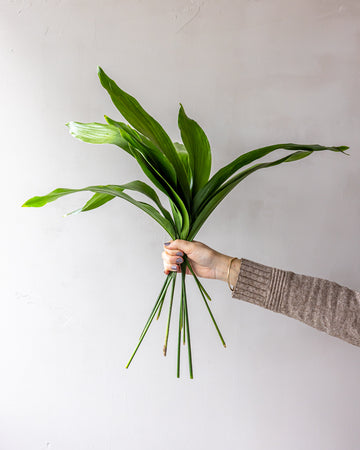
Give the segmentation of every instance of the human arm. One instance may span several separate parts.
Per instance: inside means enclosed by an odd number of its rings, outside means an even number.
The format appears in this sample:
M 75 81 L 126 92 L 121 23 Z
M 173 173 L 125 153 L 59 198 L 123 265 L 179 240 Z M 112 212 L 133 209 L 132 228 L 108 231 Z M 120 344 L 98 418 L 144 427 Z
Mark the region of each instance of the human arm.
M 261 264 L 243 258 L 232 261 L 230 273 L 230 284 L 234 285 L 233 298 L 240 299 L 288 316 L 301 321 L 310 326 L 346 341 L 354 345 L 360 346 L 360 293 L 331 281 L 282 270 Z M 186 253 L 196 274 L 201 277 L 212 278 L 227 281 L 227 271 L 231 257 L 215 251 L 200 243 L 177 240 L 164 247 L 163 255 L 165 274 L 172 270 L 179 270 L 179 264 L 175 260 L 180 257 L 177 252 Z

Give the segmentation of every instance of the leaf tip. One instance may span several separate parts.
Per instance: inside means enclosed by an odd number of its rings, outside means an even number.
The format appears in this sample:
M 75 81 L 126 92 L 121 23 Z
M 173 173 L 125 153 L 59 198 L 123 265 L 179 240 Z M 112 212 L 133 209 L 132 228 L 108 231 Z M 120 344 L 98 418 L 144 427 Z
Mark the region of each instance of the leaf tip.
M 348 156 L 350 156 L 350 154 L 345 152 L 347 151 L 346 150 L 350 149 L 349 148 L 349 146 L 340 146 L 338 147 L 339 151 Z
M 22 204 L 21 207 L 34 207 L 38 206 L 37 203 L 38 197 L 33 197 L 29 199 Z
M 106 76 L 105 72 L 103 70 L 100 66 L 97 66 L 97 73 L 101 83 L 103 85 L 104 81 L 105 83 Z

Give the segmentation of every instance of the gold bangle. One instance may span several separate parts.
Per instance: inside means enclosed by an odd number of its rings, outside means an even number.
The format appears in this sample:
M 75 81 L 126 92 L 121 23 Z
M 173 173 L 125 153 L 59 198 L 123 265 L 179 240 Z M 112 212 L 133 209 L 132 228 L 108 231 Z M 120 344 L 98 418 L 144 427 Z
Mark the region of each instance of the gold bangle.
M 227 282 L 229 287 L 231 291 L 234 291 L 234 287 L 231 287 L 230 282 L 230 273 L 232 262 L 236 259 L 238 258 L 234 257 L 229 261 L 229 262 L 227 274 Z

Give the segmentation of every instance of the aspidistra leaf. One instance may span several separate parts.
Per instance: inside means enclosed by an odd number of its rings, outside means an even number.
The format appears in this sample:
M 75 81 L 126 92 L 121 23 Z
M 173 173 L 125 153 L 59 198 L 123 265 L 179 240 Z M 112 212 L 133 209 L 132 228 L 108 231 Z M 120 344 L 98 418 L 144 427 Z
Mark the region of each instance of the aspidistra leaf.
M 66 195 L 79 192 L 88 191 L 96 193 L 106 194 L 125 199 L 145 212 L 155 220 L 174 238 L 175 234 L 173 223 L 162 215 L 160 213 L 156 208 L 146 203 L 136 200 L 124 192 L 125 189 L 136 190 L 139 192 L 149 192 L 147 189 L 137 189 L 138 184 L 143 182 L 135 181 L 137 182 L 131 182 L 124 185 L 105 185 L 91 186 L 84 188 L 76 189 L 58 188 L 46 195 L 42 196 L 36 196 L 26 201 L 22 206 L 27 207 L 41 207 Z M 151 198 L 152 198 L 152 194 L 150 192 Z
M 302 151 L 318 151 L 329 150 L 344 153 L 349 148 L 345 146 L 335 147 L 331 147 L 321 146 L 317 144 L 309 145 L 286 143 L 284 144 L 277 144 L 253 150 L 241 155 L 233 161 L 222 168 L 211 177 L 211 178 L 196 195 L 193 202 L 193 211 L 195 215 L 200 211 L 204 203 L 206 203 L 223 183 L 227 180 L 239 169 L 262 157 L 278 149 Z
M 182 105 L 180 105 L 178 119 L 178 123 L 181 133 L 182 140 L 189 155 L 190 163 L 193 179 L 192 192 L 194 196 L 205 184 L 209 179 L 211 168 L 211 151 L 209 142 L 206 135 L 202 129 L 197 123 L 197 122 L 189 118 L 186 114 Z
M 102 69 L 98 66 L 98 74 L 101 84 L 107 91 L 116 107 L 127 121 L 137 130 L 153 142 L 165 155 L 173 166 L 176 172 L 178 186 L 184 202 L 187 203 L 190 195 L 190 190 L 185 172 L 177 153 L 170 138 L 160 124 L 151 116 L 147 113 L 136 99 L 118 87 L 116 83 L 106 75 Z
M 179 157 L 185 169 L 190 187 L 192 186 L 192 171 L 190 163 L 190 157 L 188 152 L 183 144 L 177 142 L 173 142 Z
M 209 216 L 219 204 L 230 192 L 237 184 L 252 173 L 260 169 L 266 168 L 278 165 L 282 163 L 295 161 L 306 157 L 310 155 L 313 151 L 298 151 L 280 159 L 266 163 L 259 163 L 241 172 L 229 180 L 224 186 L 220 187 L 212 197 L 208 199 L 208 200 L 199 213 L 191 227 L 189 234 L 188 240 L 193 240 L 199 230 Z
M 90 123 L 72 122 L 67 122 L 66 126 L 68 126 L 70 134 L 76 138 L 85 142 L 89 143 L 98 144 L 102 144 L 106 143 L 110 144 L 114 144 L 120 147 L 129 153 L 129 149 L 128 142 L 122 137 L 120 132 L 118 128 L 114 126 L 107 124 L 98 123 L 96 122 Z
M 164 179 L 144 156 L 136 149 L 130 146 L 133 154 L 140 166 L 148 177 L 155 185 L 157 187 L 168 196 L 171 201 L 178 207 L 178 212 L 181 214 L 182 220 L 181 219 L 182 226 L 181 230 L 177 225 L 177 231 L 178 237 L 185 239 L 188 234 L 190 223 L 190 217 L 186 207 L 184 203 L 178 194 L 168 182 Z M 174 215 L 174 221 L 176 218 Z
M 84 206 L 69 213 L 65 214 L 65 216 L 67 216 L 75 214 L 82 212 L 89 211 L 97 208 L 103 205 L 111 200 L 115 198 L 113 195 L 101 193 L 95 193 L 86 203 Z
M 165 156 L 152 142 L 125 123 L 115 121 L 106 116 L 105 117 L 106 121 L 116 127 L 124 140 L 133 147 L 142 153 L 145 158 L 151 162 L 151 163 L 162 176 L 165 179 L 176 189 L 176 173 L 174 168 L 167 158 Z

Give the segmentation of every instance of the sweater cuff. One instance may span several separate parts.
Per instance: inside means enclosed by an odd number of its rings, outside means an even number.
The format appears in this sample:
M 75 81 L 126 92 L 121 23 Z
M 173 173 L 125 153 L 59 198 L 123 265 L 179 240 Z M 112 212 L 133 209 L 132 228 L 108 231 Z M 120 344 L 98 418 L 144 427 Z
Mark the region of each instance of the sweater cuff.
M 231 297 L 252 303 L 274 311 L 280 311 L 282 302 L 283 287 L 286 280 L 286 272 L 281 270 L 260 264 L 246 259 L 242 259 L 239 275 Z

